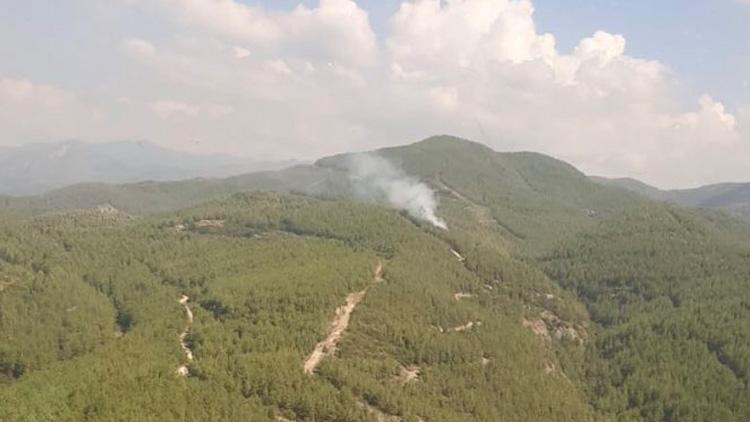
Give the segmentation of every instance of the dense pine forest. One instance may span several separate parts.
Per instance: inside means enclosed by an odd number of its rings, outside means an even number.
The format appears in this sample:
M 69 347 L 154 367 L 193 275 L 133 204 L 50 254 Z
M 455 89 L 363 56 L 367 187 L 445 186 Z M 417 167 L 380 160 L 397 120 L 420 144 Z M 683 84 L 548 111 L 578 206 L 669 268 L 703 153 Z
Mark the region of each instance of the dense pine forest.
M 435 137 L 409 146 L 380 150 L 377 154 L 435 190 L 446 231 L 377 200 L 359 197 L 346 170 L 347 155 L 327 158 L 309 166 L 224 179 L 112 186 L 78 185 L 38 197 L 0 199 L 0 421 L 267 420 L 344 421 L 750 421 L 750 226 L 716 211 L 691 210 L 652 201 L 616 187 L 597 184 L 566 163 L 534 153 L 498 153 L 478 144 L 450 137 Z M 331 331 L 332 320 L 344 318 L 349 324 L 311 372 L 304 363 Z

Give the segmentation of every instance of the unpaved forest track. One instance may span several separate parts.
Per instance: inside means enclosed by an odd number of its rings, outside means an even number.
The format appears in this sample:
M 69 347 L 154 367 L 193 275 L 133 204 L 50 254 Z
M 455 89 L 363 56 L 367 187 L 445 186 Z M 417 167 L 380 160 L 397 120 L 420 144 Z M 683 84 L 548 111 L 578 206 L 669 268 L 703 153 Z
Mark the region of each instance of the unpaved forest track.
M 329 329 L 328 335 L 320 342 L 316 345 L 312 352 L 304 362 L 303 367 L 305 373 L 309 374 L 313 374 L 324 357 L 334 355 L 337 348 L 338 343 L 343 336 L 349 324 L 352 313 L 356 307 L 364 298 L 370 286 L 362 290 L 349 294 L 346 299 L 345 304 L 337 308 Z M 383 281 L 382 275 L 383 269 L 382 263 L 378 263 L 374 272 L 373 280 L 375 284 Z
M 449 331 L 456 332 L 462 332 L 470 330 L 475 327 L 478 327 L 482 325 L 481 321 L 470 321 L 466 323 L 466 324 L 450 328 Z
M 179 303 L 184 306 L 187 319 L 188 323 L 186 327 L 183 332 L 179 335 L 179 339 L 180 345 L 188 361 L 193 361 L 193 353 L 187 345 L 185 341 L 193 322 L 193 314 L 188 304 L 189 297 L 183 294 L 179 300 Z M 181 365 L 176 372 L 180 375 L 187 376 L 189 371 L 186 365 Z
M 476 297 L 476 295 L 474 294 L 462 292 L 458 292 L 453 295 L 454 300 L 456 301 L 460 301 L 463 299 L 468 299 Z

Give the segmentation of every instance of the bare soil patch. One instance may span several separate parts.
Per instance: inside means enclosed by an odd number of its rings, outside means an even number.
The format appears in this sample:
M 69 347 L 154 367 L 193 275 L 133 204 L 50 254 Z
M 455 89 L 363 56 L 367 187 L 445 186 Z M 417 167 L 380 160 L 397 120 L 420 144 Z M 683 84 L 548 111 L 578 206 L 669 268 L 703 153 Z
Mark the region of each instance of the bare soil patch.
M 418 381 L 420 373 L 420 368 L 415 365 L 411 365 L 407 366 L 401 366 L 400 371 L 398 378 L 398 382 L 403 385 L 411 382 Z
M 454 327 L 451 328 L 450 331 L 457 332 L 461 332 L 470 330 L 475 327 L 478 327 L 482 325 L 481 321 L 469 321 L 469 322 L 463 325 L 458 326 Z
M 188 361 L 192 361 L 194 357 L 192 352 L 185 341 L 193 322 L 193 314 L 188 304 L 189 297 L 185 295 L 182 295 L 178 302 L 184 307 L 188 323 L 185 329 L 179 336 L 179 343 Z M 186 376 L 190 373 L 187 365 L 181 365 L 176 371 L 178 375 Z
M 473 298 L 477 295 L 473 294 L 461 292 L 460 292 L 453 294 L 454 300 L 459 301 L 463 299 L 466 299 Z
M 325 357 L 334 355 L 337 349 L 338 343 L 343 336 L 349 324 L 352 313 L 356 307 L 364 298 L 370 286 L 360 291 L 348 294 L 345 303 L 337 308 L 329 328 L 327 336 L 317 344 L 311 353 L 305 360 L 303 364 L 304 373 L 313 374 L 320 363 Z M 383 268 L 382 263 L 378 263 L 374 270 L 373 281 L 378 283 L 383 281 Z

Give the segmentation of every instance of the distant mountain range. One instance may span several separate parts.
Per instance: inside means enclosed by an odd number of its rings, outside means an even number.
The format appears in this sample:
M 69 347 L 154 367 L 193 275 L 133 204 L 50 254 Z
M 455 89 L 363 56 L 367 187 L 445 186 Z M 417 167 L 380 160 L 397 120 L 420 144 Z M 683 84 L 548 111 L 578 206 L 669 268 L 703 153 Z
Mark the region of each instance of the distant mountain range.
M 57 188 L 85 182 L 126 183 L 148 180 L 158 181 L 179 180 L 202 177 L 221 177 L 258 171 L 276 170 L 290 166 L 295 162 L 266 162 L 225 155 L 196 155 L 167 149 L 146 141 L 93 144 L 73 141 L 51 144 L 35 144 L 16 147 L 0 147 L 0 194 L 11 195 L 38 195 Z
M 349 196 L 351 188 L 345 165 L 347 155 L 324 158 L 311 165 L 300 161 L 264 162 L 223 155 L 196 155 L 169 150 L 148 142 L 122 142 L 102 144 L 89 144 L 78 142 L 67 142 L 55 144 L 39 144 L 13 148 L 0 148 L 0 196 L 4 210 L 34 210 L 34 214 L 111 204 L 130 213 L 164 212 L 188 206 L 210 199 L 222 198 L 237 192 L 256 191 L 298 192 L 325 197 Z M 588 176 L 595 184 L 622 189 L 645 198 L 689 207 L 720 210 L 750 222 L 750 183 L 726 183 L 681 190 L 662 190 L 632 178 L 611 178 Z M 407 170 L 420 174 L 422 165 L 411 163 L 395 151 L 419 151 L 422 161 L 430 157 L 421 153 L 426 144 L 433 148 L 462 145 L 460 152 L 472 151 L 477 155 L 496 155 L 506 161 L 516 162 L 525 157 L 535 163 L 534 169 L 546 162 L 555 163 L 549 167 L 566 174 L 570 166 L 539 154 L 527 153 L 496 153 L 479 144 L 458 142 L 453 138 L 436 137 L 425 143 L 416 143 L 409 148 L 383 149 L 378 152 Z M 496 181 L 496 189 L 504 183 L 516 183 L 514 171 L 510 171 Z M 443 183 L 438 176 L 423 174 L 436 187 L 442 187 Z M 12 200 L 8 196 L 26 196 Z M 582 179 L 588 178 L 576 171 Z
M 592 176 L 592 180 L 605 185 L 619 187 L 655 200 L 673 203 L 689 207 L 700 208 L 720 209 L 740 218 L 750 221 L 750 183 L 725 183 L 708 185 L 692 189 L 672 190 L 662 190 L 631 178 L 618 178 L 614 179 Z

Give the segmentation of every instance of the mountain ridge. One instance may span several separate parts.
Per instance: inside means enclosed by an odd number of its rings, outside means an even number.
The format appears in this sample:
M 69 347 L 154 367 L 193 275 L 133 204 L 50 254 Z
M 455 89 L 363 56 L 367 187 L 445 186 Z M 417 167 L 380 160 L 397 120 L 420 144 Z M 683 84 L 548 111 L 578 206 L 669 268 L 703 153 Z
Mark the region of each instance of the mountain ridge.
M 668 202 L 694 208 L 705 208 L 721 210 L 746 221 L 750 221 L 750 183 L 735 182 L 711 184 L 695 188 L 683 189 L 662 190 L 632 178 L 609 178 L 592 176 L 592 180 L 602 184 L 625 189 L 639 194 L 654 200 Z
M 592 181 L 570 164 L 542 154 L 526 152 L 497 152 L 482 144 L 455 137 L 442 135 L 399 147 L 385 148 L 367 153 L 385 159 L 407 175 L 427 184 L 437 191 L 438 200 L 451 194 L 441 190 L 441 186 L 451 187 L 485 209 L 484 213 L 492 216 L 499 225 L 532 243 L 538 243 L 550 232 L 560 235 L 578 226 L 603 217 L 637 197 L 614 192 Z M 321 159 L 310 165 L 299 165 L 282 170 L 252 173 L 220 179 L 167 182 L 144 182 L 124 185 L 90 184 L 69 186 L 38 197 L 14 198 L 0 198 L 0 210 L 18 214 L 23 210 L 32 210 L 32 215 L 85 208 L 108 204 L 126 213 L 141 214 L 172 211 L 209 200 L 225 198 L 237 192 L 270 191 L 297 193 L 327 198 L 343 198 L 355 195 L 353 181 L 348 171 L 350 159 L 359 154 L 340 154 Z M 545 228 L 537 227 L 529 214 L 541 211 L 566 219 L 568 224 Z

